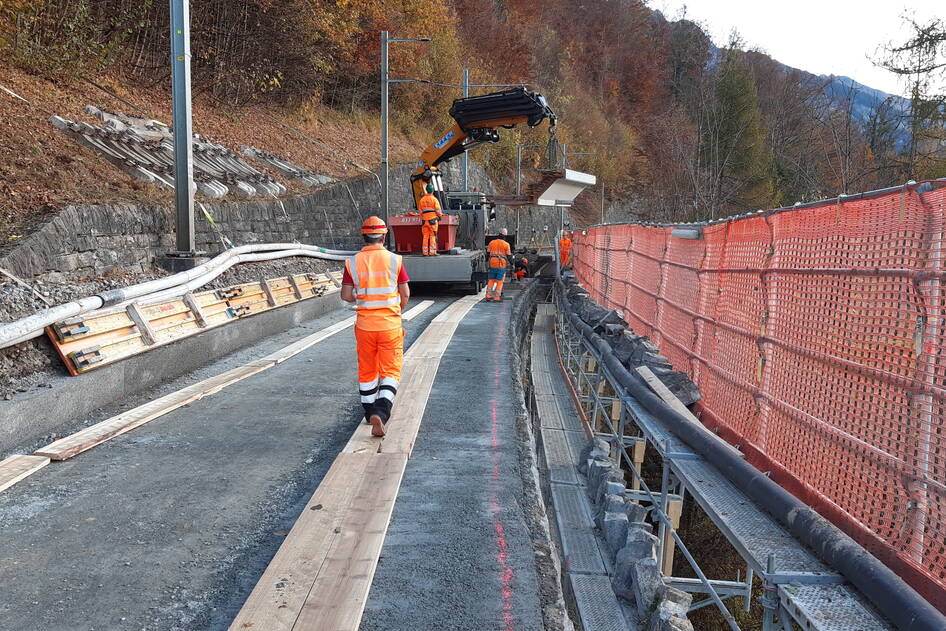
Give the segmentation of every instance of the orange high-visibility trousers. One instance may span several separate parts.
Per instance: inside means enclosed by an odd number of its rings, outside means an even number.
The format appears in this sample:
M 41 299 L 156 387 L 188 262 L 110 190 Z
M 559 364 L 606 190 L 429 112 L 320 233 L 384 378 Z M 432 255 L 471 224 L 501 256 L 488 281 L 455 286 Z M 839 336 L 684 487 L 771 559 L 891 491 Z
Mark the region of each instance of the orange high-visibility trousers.
M 422 223 L 423 247 L 422 253 L 425 255 L 433 255 L 437 254 L 437 234 L 439 225 L 431 225 L 427 222 Z
M 570 250 L 560 250 L 560 267 L 563 268 L 569 264 L 570 256 Z
M 357 347 L 359 391 L 366 418 L 376 413 L 385 422 L 389 419 L 392 406 L 399 384 L 403 360 L 403 349 L 404 329 L 400 328 L 380 331 L 372 331 L 354 328 Z

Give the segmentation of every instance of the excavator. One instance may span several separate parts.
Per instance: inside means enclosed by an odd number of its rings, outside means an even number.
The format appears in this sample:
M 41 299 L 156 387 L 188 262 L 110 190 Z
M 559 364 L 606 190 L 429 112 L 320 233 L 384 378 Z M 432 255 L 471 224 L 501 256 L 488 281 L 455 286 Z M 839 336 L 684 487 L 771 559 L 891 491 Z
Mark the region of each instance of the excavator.
M 474 293 L 479 291 L 485 279 L 485 247 L 488 237 L 484 232 L 496 205 L 482 192 L 449 192 L 444 189 L 440 165 L 481 144 L 500 141 L 500 129 L 511 129 L 520 124 L 536 127 L 548 118 L 550 133 L 554 144 L 556 116 L 541 94 L 522 88 L 513 88 L 487 94 L 454 100 L 449 113 L 456 123 L 443 133 L 422 152 L 418 166 L 409 177 L 416 209 L 428 183 L 432 184 L 445 214 L 441 223 L 438 239 L 438 250 L 446 256 L 432 257 L 412 256 L 421 250 L 421 221 L 416 211 L 390 217 L 396 251 L 405 255 L 404 261 L 413 282 L 464 284 Z

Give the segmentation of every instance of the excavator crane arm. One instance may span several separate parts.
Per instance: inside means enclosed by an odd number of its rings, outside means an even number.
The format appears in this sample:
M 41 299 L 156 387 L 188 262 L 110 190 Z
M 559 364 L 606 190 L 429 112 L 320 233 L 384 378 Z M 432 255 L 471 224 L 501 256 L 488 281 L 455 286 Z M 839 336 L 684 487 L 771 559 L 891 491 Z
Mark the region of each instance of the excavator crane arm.
M 555 130 L 556 116 L 541 94 L 521 88 L 514 88 L 484 95 L 465 98 L 455 100 L 449 112 L 457 123 L 425 149 L 420 158 L 420 163 L 410 178 L 416 206 L 423 195 L 426 183 L 439 177 L 438 165 L 480 144 L 499 141 L 499 128 L 509 129 L 524 123 L 534 128 L 547 118 L 550 122 L 550 130 Z M 441 186 L 435 186 L 439 191 Z

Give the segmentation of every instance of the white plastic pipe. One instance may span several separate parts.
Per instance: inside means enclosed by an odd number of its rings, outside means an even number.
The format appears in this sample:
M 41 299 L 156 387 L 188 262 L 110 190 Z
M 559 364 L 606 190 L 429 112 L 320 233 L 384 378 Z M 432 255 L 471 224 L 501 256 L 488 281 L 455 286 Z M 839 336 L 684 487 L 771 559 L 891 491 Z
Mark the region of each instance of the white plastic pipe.
M 185 272 L 123 288 L 105 291 L 96 295 L 48 308 L 34 314 L 9 323 L 0 324 L 0 349 L 43 335 L 44 328 L 54 323 L 106 307 L 126 304 L 141 298 L 148 304 L 186 293 L 209 282 L 234 265 L 243 262 L 253 262 L 297 256 L 304 256 L 332 260 L 342 260 L 356 252 L 335 250 L 310 245 L 291 243 L 273 244 L 249 244 L 230 249 L 214 258 Z M 152 295 L 161 297 L 151 300 Z

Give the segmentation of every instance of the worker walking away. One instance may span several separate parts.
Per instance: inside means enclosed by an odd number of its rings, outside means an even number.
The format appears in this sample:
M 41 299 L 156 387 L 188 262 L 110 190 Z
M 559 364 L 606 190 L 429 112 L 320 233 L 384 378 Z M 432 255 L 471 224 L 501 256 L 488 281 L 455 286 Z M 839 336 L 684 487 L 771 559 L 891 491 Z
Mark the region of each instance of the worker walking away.
M 418 203 L 418 208 L 421 212 L 423 241 L 422 254 L 425 256 L 433 256 L 437 255 L 437 235 L 440 219 L 443 215 L 439 201 L 434 194 L 434 187 L 432 183 L 426 184 L 426 194 L 421 197 Z
M 383 243 L 387 230 L 384 221 L 375 215 L 365 220 L 361 230 L 366 244 L 360 252 L 346 259 L 341 291 L 341 299 L 355 304 L 356 320 L 354 331 L 357 346 L 359 391 L 366 418 L 372 426 L 372 436 L 385 436 L 384 427 L 389 418 L 399 383 L 402 365 L 404 332 L 402 327 L 401 314 L 409 299 L 408 276 L 403 266 L 402 257 L 385 249 Z
M 509 257 L 511 257 L 511 249 L 509 244 L 504 238 L 495 238 L 487 245 L 488 265 L 488 279 L 486 297 L 487 301 L 492 300 L 497 302 L 501 301 L 503 285 Z M 500 234 L 505 236 L 509 233 L 504 227 Z
M 570 262 L 570 251 L 572 246 L 572 242 L 570 238 L 570 233 L 564 231 L 559 242 L 560 267 L 563 271 Z
M 529 262 L 527 258 L 523 258 L 518 261 L 517 262 L 515 267 L 514 276 L 517 281 L 520 281 L 527 276 Z

